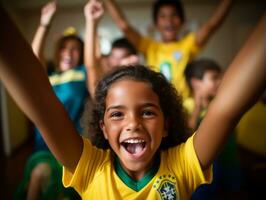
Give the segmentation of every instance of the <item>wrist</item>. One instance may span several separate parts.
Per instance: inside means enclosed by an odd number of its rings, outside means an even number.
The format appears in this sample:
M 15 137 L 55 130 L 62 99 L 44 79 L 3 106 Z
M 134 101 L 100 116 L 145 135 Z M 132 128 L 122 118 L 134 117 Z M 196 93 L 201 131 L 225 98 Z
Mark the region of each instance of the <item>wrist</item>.
M 44 28 L 48 28 L 50 25 L 51 24 L 40 23 L 39 26 Z

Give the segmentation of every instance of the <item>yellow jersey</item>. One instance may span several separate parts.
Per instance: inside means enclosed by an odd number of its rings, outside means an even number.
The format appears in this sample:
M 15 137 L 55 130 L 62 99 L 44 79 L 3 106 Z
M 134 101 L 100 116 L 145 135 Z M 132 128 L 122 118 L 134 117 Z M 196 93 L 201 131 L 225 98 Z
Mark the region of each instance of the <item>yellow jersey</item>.
M 261 155 L 266 156 L 266 133 L 265 135 L 266 127 L 266 106 L 263 102 L 259 101 L 244 115 L 239 123 L 236 128 L 237 136 L 237 142 L 242 146 L 252 151 Z
M 190 33 L 181 39 L 175 42 L 168 43 L 158 42 L 153 40 L 149 38 L 142 38 L 137 48 L 141 53 L 143 53 L 147 63 L 153 70 L 160 72 L 165 75 L 168 80 L 171 81 L 179 93 L 186 99 L 189 95 L 189 88 L 187 85 L 185 78 L 184 71 L 187 65 L 191 60 L 193 58 L 198 54 L 200 48 L 196 45 L 195 38 L 195 33 Z
M 210 183 L 212 178 L 212 172 L 211 168 L 203 172 L 193 146 L 193 136 L 187 140 L 187 142 L 160 152 L 157 156 L 157 164 L 155 163 L 152 168 L 141 180 L 137 181 L 133 180 L 128 176 L 119 163 L 118 159 L 114 159 L 114 157 L 110 150 L 102 150 L 92 146 L 90 141 L 87 139 L 83 139 L 84 143 L 83 152 L 74 173 L 69 172 L 67 169 L 63 168 L 63 183 L 65 187 L 73 187 L 80 195 L 84 199 L 104 199 L 113 200 L 126 199 L 130 200 L 135 199 L 145 199 L 149 200 L 160 199 L 188 199 L 193 191 L 201 184 Z

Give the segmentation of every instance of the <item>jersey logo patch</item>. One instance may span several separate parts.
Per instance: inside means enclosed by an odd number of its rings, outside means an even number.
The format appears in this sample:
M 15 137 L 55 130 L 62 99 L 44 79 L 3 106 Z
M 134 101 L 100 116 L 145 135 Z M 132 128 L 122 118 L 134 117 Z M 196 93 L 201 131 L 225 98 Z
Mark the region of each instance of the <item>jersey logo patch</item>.
M 168 81 L 171 81 L 172 79 L 172 65 L 168 62 L 166 61 L 160 64 L 160 72 L 165 76 Z
M 175 177 L 171 175 L 164 175 L 159 177 L 153 186 L 154 190 L 155 188 L 159 194 L 161 200 L 177 200 L 178 198 L 178 194 L 176 188 L 176 186 Z
M 182 56 L 182 53 L 178 51 L 174 51 L 176 52 L 173 52 L 173 58 L 176 60 L 180 60 Z

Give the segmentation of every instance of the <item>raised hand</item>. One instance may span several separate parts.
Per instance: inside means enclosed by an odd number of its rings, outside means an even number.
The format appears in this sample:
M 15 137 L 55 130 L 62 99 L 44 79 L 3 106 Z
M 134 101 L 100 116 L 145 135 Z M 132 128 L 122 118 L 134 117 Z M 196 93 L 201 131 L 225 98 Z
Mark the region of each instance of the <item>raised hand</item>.
M 49 26 L 52 19 L 56 11 L 57 7 L 57 1 L 53 0 L 55 1 L 52 1 L 48 3 L 42 8 L 41 15 L 40 24 L 43 26 Z
M 84 10 L 84 14 L 87 20 L 94 20 L 98 21 L 102 16 L 104 12 L 104 10 L 102 2 L 101 2 L 97 0 L 91 0 L 85 5 Z

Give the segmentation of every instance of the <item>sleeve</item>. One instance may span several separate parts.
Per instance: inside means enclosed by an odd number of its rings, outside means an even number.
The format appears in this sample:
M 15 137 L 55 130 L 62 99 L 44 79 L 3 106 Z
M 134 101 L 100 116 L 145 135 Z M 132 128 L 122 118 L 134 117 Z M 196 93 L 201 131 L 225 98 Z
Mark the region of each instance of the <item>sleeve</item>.
M 63 175 L 62 180 L 64 187 L 72 187 L 80 194 L 85 190 L 92 181 L 96 173 L 96 170 L 100 170 L 101 168 L 102 162 L 103 164 L 106 158 L 107 160 L 107 155 L 104 151 L 92 146 L 91 142 L 87 139 L 83 139 L 83 144 L 84 142 L 83 151 L 79 161 L 74 173 L 73 174 L 64 167 L 63 168 Z
M 152 39 L 147 37 L 142 37 L 138 45 L 137 46 L 137 50 L 144 54 L 145 58 L 146 57 L 148 50 L 153 43 L 154 43 Z
M 195 134 L 193 134 L 186 142 L 178 146 L 177 148 L 173 148 L 171 151 L 172 156 L 168 156 L 171 158 L 172 162 L 172 166 L 174 166 L 173 171 L 178 175 L 176 176 L 181 177 L 182 183 L 183 181 L 184 187 L 185 185 L 190 192 L 194 191 L 198 186 L 202 184 L 211 183 L 212 179 L 212 166 L 211 166 L 206 170 L 202 171 L 199 160 L 196 154 L 193 143 L 193 138 Z
M 191 59 L 197 56 L 198 54 L 202 49 L 201 47 L 196 44 L 196 37 L 195 33 L 192 32 L 190 33 L 186 36 L 184 38 L 185 47 L 186 45 L 188 49 L 189 48 L 190 53 L 191 55 Z

